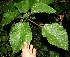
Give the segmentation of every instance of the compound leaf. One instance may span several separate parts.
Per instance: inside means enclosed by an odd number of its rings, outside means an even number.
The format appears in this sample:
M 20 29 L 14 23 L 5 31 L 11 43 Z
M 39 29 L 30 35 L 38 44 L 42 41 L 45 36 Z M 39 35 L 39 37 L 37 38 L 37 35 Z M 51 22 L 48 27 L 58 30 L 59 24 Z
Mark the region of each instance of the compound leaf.
M 53 23 L 51 24 L 45 24 L 43 28 L 42 26 L 42 35 L 45 37 L 47 37 L 48 42 L 53 45 L 58 46 L 56 47 L 61 48 L 65 50 L 68 50 L 68 38 L 66 30 L 61 26 L 60 27 L 58 23 Z
M 32 34 L 31 30 L 29 26 L 29 23 L 25 23 L 19 22 L 20 23 L 16 23 L 14 27 L 13 25 L 12 28 L 9 35 L 10 35 L 10 43 L 12 47 L 14 53 L 16 53 L 23 48 L 23 43 L 26 42 L 29 44 L 32 39 Z

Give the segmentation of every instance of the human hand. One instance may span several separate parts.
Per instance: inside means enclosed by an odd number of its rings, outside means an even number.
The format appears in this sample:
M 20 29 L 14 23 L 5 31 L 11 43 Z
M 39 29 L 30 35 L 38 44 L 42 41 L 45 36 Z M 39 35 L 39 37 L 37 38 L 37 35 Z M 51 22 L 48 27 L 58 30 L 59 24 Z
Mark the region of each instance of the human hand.
M 32 47 L 34 46 L 32 45 L 27 45 L 27 43 L 24 43 L 24 49 L 23 47 L 21 56 L 24 57 L 36 57 L 36 49 Z M 30 47 L 30 48 L 29 49 L 29 47 Z

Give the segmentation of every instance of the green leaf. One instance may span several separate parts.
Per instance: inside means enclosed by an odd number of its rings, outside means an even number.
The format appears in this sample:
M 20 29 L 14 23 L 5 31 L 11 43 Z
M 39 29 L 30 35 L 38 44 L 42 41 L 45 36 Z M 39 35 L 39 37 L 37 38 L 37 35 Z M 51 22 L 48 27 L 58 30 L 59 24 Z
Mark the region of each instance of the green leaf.
M 59 57 L 59 54 L 53 51 L 50 51 L 50 57 Z
M 11 12 L 7 12 L 3 14 L 3 18 L 1 24 L 2 22 L 2 26 L 4 26 L 6 23 L 6 25 L 10 23 L 11 21 L 15 19 L 15 16 L 16 18 L 19 14 L 20 13 L 16 10 L 12 12 L 10 11 Z
M 23 43 L 26 42 L 29 44 L 32 39 L 32 34 L 31 30 L 29 26 L 29 23 L 24 23 L 18 22 L 20 23 L 16 23 L 15 26 L 13 26 L 11 30 L 9 36 L 10 34 L 10 43 L 12 47 L 14 53 L 16 53 L 23 48 Z
M 56 15 L 58 15 L 65 9 L 67 9 L 65 7 L 66 5 L 62 3 L 59 5 L 60 4 L 55 4 L 54 8 L 56 9 Z
M 36 3 L 36 5 L 35 3 L 31 9 L 31 12 L 34 13 L 44 13 L 42 12 L 51 13 L 55 13 L 57 11 L 55 10 L 51 7 L 43 3 Z
M 29 0 L 24 0 L 26 1 L 22 1 L 14 4 L 18 9 L 20 13 L 26 13 L 29 9 Z
M 53 2 L 55 1 L 53 0 L 38 0 L 36 1 L 44 3 L 48 5 Z
M 1 10 L 5 12 L 9 11 L 13 11 L 16 10 L 14 6 L 14 2 L 6 2 L 6 3 L 2 8 Z
M 36 3 L 38 2 L 35 0 L 29 0 L 29 4 L 30 8 L 30 10 L 32 6 Z
M 24 0 L 14 0 L 14 2 L 19 2 Z
M 0 51 L 5 54 L 7 54 L 7 48 L 4 46 L 6 45 L 0 47 L 1 48 Z
M 15 18 L 22 18 L 22 15 L 20 14 Z
M 62 27 L 64 26 L 61 26 L 57 23 L 54 23 L 50 24 L 45 24 L 43 28 L 42 26 L 42 35 L 45 37 L 47 37 L 48 42 L 53 45 L 58 46 L 56 47 L 61 48 L 65 50 L 68 50 L 68 36 L 66 30 Z
M 30 8 L 30 10 L 32 6 L 37 3 L 41 3 L 40 2 L 48 5 L 53 2 L 55 1 L 53 0 L 29 0 L 30 5 L 29 3 Z

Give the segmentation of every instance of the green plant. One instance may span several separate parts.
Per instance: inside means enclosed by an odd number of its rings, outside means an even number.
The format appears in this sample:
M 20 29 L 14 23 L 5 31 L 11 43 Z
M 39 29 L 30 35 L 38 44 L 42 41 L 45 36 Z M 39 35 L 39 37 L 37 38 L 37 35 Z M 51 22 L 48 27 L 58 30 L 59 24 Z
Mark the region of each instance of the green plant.
M 39 25 L 32 21 L 34 16 L 31 16 L 35 14 L 35 13 L 39 14 L 37 13 L 48 13 L 49 14 L 54 13 L 57 11 L 48 5 L 53 2 L 55 1 L 53 0 L 40 0 L 42 1 L 36 0 L 22 0 L 16 1 L 16 0 L 12 2 L 7 2 L 6 1 L 5 6 L 3 6 L 1 10 L 4 12 L 2 21 L 1 22 L 2 27 L 3 27 L 10 24 L 12 21 L 11 31 L 10 29 L 9 35 L 10 39 L 9 37 L 10 40 L 9 40 L 12 47 L 13 52 L 15 53 L 19 52 L 19 49 L 20 51 L 23 47 L 23 43 L 25 42 L 30 43 L 32 39 L 32 34 L 30 26 L 29 27 L 30 22 L 34 23 L 36 25 L 40 26 L 42 29 L 42 33 L 43 37 L 47 37 L 48 42 L 53 45 L 58 46 L 56 47 L 61 48 L 65 50 L 68 50 L 68 38 L 66 30 L 62 27 L 64 26 L 60 26 L 58 23 L 46 24 L 43 26 Z M 15 19 L 19 20 L 20 18 L 20 21 L 16 22 L 12 20 L 17 20 Z

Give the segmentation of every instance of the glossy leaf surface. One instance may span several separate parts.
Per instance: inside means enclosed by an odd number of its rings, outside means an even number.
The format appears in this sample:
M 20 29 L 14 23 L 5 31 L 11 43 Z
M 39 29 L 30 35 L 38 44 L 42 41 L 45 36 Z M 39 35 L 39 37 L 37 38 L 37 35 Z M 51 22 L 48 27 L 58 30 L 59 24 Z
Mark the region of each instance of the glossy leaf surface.
M 51 7 L 43 3 L 37 3 L 35 4 L 34 4 L 31 10 L 32 13 L 44 13 L 42 12 L 51 13 L 55 13 L 57 11 L 55 10 Z
M 14 27 L 13 25 L 12 28 L 9 35 L 10 35 L 10 43 L 12 47 L 14 53 L 16 53 L 23 48 L 23 43 L 26 42 L 29 44 L 32 39 L 32 34 L 31 30 L 29 26 L 29 23 L 24 23 L 18 22 L 20 23 L 16 23 Z
M 61 26 L 57 23 L 54 23 L 50 24 L 45 24 L 43 28 L 42 29 L 42 35 L 45 37 L 47 37 L 48 42 L 53 45 L 58 46 L 56 47 L 61 48 L 65 50 L 68 50 L 68 36 L 66 30 Z
M 20 13 L 26 13 L 29 9 L 29 0 L 24 0 L 26 1 L 22 1 L 14 4 L 18 9 Z
M 4 25 L 2 25 L 3 27 L 6 23 L 6 25 L 10 23 L 11 21 L 15 19 L 15 16 L 16 18 L 19 14 L 20 13 L 16 10 L 12 12 L 10 11 L 3 14 L 3 18 L 1 23 Z

